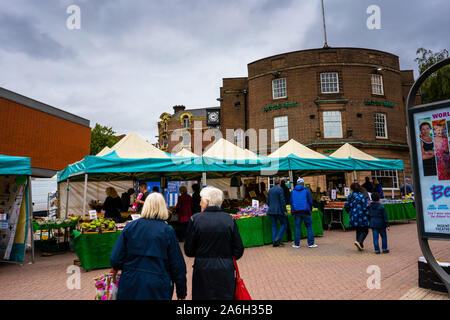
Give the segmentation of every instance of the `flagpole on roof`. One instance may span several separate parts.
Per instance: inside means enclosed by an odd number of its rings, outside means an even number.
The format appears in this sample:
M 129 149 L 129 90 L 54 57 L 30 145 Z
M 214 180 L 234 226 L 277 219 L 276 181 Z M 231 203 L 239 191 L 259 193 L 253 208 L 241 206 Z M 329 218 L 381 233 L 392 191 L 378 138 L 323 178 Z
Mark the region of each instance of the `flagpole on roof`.
M 322 8 L 323 23 L 324 37 L 324 48 L 328 48 L 327 39 L 326 27 L 325 16 L 324 4 L 323 0 L 321 0 Z

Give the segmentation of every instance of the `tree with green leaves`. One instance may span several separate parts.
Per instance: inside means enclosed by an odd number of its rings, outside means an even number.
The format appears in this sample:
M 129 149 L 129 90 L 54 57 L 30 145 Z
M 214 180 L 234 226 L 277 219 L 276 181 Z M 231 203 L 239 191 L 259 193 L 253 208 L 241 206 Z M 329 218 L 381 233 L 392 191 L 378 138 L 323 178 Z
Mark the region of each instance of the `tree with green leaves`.
M 105 146 L 111 147 L 119 141 L 119 137 L 115 136 L 116 132 L 111 128 L 113 127 L 101 126 L 100 124 L 96 123 L 95 127 L 92 129 L 91 136 L 90 154 L 95 155 L 99 153 Z
M 450 99 L 450 65 L 449 65 L 442 68 L 430 75 L 424 83 L 420 87 L 422 99 L 422 103 L 424 104 L 442 100 Z M 420 74 L 436 63 L 449 57 L 449 52 L 445 49 L 435 53 L 431 50 L 428 50 L 424 48 L 419 48 L 415 54 L 419 56 L 415 60 L 418 64 Z

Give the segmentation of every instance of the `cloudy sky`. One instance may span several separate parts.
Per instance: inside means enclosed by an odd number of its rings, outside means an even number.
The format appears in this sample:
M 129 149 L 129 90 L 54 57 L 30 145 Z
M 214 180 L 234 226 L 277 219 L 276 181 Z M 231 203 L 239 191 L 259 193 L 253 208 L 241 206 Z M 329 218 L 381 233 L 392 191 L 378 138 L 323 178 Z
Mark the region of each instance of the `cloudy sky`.
M 218 106 L 219 89 L 223 78 L 230 77 L 247 76 L 247 64 L 258 59 L 285 52 L 322 47 L 324 42 L 320 0 L 72 0 L 0 0 L 0 86 L 90 120 L 92 128 L 96 123 L 111 126 L 119 134 L 134 131 L 151 142 L 156 142 L 157 124 L 161 112 L 173 112 L 172 105 L 182 104 L 190 108 Z M 363 47 L 391 52 L 399 56 L 401 69 L 414 69 L 417 78 L 416 49 L 421 47 L 437 51 L 450 48 L 449 23 L 450 0 L 325 0 L 328 40 L 330 46 Z M 370 15 L 365 12 L 370 5 L 378 5 L 381 10 L 381 30 L 368 30 L 366 22 Z M 71 5 L 77 5 L 81 12 L 80 29 L 69 29 L 66 22 L 71 15 L 65 11 Z

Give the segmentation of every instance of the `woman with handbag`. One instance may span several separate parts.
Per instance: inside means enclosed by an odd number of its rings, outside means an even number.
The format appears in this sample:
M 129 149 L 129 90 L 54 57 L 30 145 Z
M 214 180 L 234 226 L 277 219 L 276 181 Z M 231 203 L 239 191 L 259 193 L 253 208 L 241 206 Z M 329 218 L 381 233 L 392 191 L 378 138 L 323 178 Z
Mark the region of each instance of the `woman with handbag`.
M 169 218 L 164 197 L 159 193 L 151 193 L 145 200 L 140 218 L 127 224 L 116 242 L 111 255 L 111 265 L 114 273 L 122 269 L 120 277 L 117 296 L 117 300 L 171 300 L 173 295 L 174 283 L 178 299 L 184 299 L 187 293 L 186 280 L 186 265 L 174 231 L 165 221 Z
M 352 183 L 351 188 L 352 192 L 348 198 L 344 208 L 349 215 L 349 227 L 355 227 L 356 231 L 356 240 L 354 243 L 357 248 L 361 251 L 365 249 L 363 243 L 368 234 L 369 222 L 368 204 L 368 200 L 366 196 L 363 192 L 362 187 L 357 183 Z
M 188 226 L 186 239 L 184 245 L 186 255 L 190 257 L 196 257 L 193 268 L 192 289 L 192 300 L 233 300 L 236 288 L 235 269 L 233 258 L 238 259 L 242 257 L 244 251 L 244 247 L 235 221 L 229 214 L 222 212 L 221 207 L 223 200 L 223 192 L 217 188 L 211 187 L 207 187 L 201 190 L 201 206 L 202 212 L 191 217 Z

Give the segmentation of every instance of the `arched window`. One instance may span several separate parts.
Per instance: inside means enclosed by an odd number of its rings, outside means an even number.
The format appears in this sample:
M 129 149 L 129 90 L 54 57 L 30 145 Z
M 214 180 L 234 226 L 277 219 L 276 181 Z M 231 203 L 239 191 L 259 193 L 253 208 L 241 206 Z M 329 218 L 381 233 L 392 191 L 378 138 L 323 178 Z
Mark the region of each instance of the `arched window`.
M 185 115 L 183 118 L 183 128 L 190 128 L 190 121 L 189 116 Z

